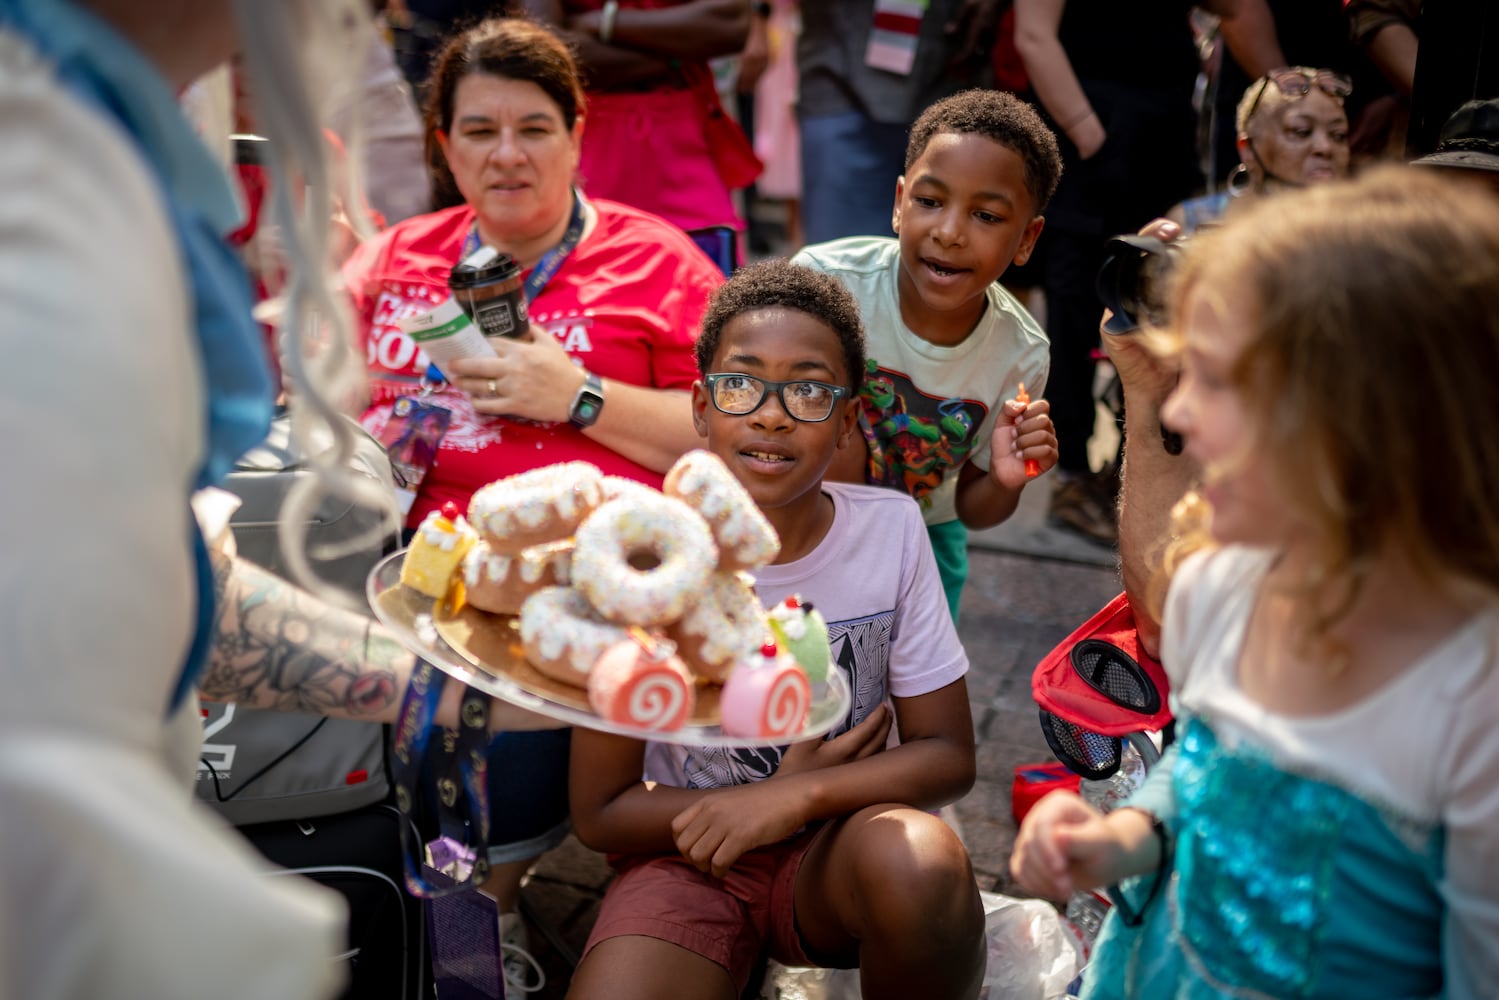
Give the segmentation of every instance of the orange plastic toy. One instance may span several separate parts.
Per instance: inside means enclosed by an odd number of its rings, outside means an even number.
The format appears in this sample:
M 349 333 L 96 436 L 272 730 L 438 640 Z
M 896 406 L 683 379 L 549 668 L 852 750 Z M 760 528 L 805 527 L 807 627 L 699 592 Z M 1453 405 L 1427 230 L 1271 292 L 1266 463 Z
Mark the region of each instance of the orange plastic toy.
M 1036 478 L 1040 473 L 1039 461 L 1034 459 L 1025 459 L 1024 470 L 1027 478 Z M 1026 389 L 1024 383 L 1020 383 L 1015 400 L 1025 406 L 1032 402 Z

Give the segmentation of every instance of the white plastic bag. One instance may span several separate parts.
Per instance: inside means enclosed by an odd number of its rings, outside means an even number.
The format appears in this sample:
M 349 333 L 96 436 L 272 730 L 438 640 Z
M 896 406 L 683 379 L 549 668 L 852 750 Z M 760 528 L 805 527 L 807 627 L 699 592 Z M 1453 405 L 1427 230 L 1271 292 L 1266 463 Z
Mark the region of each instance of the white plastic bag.
M 979 1000 L 1061 1000 L 1083 965 L 1083 948 L 1052 905 L 1042 900 L 1016 898 L 994 893 L 980 892 L 986 915 L 988 961 Z M 861 993 L 858 971 L 784 967 L 771 962 L 760 993 L 761 1000 L 859 1000 Z
M 860 1000 L 861 991 L 858 971 L 785 966 L 771 960 L 757 1000 Z
M 988 958 L 979 1000 L 1057 1000 L 1068 995 L 1068 990 L 1082 968 L 1084 956 L 1081 944 L 1053 905 L 1043 900 L 1016 898 L 988 892 L 981 894 L 985 909 Z

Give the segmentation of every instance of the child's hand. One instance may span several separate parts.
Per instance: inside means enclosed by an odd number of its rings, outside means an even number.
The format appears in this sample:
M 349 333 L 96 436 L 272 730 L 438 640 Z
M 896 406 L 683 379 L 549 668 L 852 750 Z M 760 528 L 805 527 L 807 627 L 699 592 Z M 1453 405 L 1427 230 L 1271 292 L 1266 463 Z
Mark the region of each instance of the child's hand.
M 1036 476 L 1054 467 L 1058 459 L 1058 449 L 1054 426 L 1049 414 L 1049 402 L 1043 399 L 1025 403 L 1010 399 L 1004 403 L 991 437 L 991 463 L 990 474 L 998 485 L 1008 490 L 1017 491 L 1025 486 L 1033 476 L 1028 474 L 1026 467 L 1028 461 L 1035 463 Z
M 1110 883 L 1118 877 L 1116 871 L 1122 847 L 1115 832 L 1106 822 L 1103 814 L 1075 793 L 1057 790 L 1042 798 L 1025 816 L 1016 839 L 1010 862 L 1010 874 L 1025 889 L 1043 898 L 1064 902 L 1074 891 Z
M 796 796 L 788 793 L 787 786 L 769 780 L 741 786 L 718 789 L 694 803 L 672 820 L 672 831 L 678 851 L 702 872 L 722 878 L 745 852 L 785 839 L 807 822 Z
M 814 739 L 793 744 L 787 748 L 773 778 L 783 777 L 839 765 L 867 757 L 883 749 L 887 740 L 893 717 L 888 706 L 882 702 L 861 722 L 848 731 L 830 740 Z

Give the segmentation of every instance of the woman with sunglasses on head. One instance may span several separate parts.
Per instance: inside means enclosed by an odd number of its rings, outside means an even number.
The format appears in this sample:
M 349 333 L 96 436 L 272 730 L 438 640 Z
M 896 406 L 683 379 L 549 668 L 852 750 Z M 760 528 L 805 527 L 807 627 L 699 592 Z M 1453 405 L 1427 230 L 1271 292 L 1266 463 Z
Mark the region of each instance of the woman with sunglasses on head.
M 608 201 L 585 198 L 574 186 L 586 116 L 579 70 L 567 47 L 550 28 L 522 19 L 494 19 L 452 38 L 435 61 L 424 115 L 435 186 L 462 199 L 452 208 L 405 220 L 357 250 L 343 272 L 369 362 L 372 398 L 362 423 L 381 440 L 398 440 L 401 423 L 440 408 L 447 413 L 433 464 L 413 482 L 408 531 L 450 502 L 463 512 L 476 489 L 496 479 L 557 463 L 585 460 L 607 473 L 659 487 L 662 475 L 683 452 L 697 445 L 687 394 L 697 374 L 692 347 L 710 293 L 723 278 L 683 232 L 654 215 Z M 491 876 L 484 889 L 499 901 L 505 941 L 516 940 L 519 883 L 531 861 L 567 835 L 567 730 L 505 735 L 491 746 Z M 517 337 L 489 337 L 494 355 L 447 364 L 453 381 L 432 386 L 427 357 L 400 322 L 450 299 L 449 270 L 483 246 L 515 257 L 524 278 L 530 326 Z
M 1249 86 L 1237 108 L 1237 147 L 1241 161 L 1230 176 L 1226 190 L 1185 201 L 1172 208 L 1167 216 L 1189 234 L 1202 225 L 1216 223 L 1239 198 L 1287 188 L 1294 188 L 1348 177 L 1350 160 L 1349 123 L 1343 104 L 1353 88 L 1348 77 L 1328 70 L 1297 66 L 1276 68 Z

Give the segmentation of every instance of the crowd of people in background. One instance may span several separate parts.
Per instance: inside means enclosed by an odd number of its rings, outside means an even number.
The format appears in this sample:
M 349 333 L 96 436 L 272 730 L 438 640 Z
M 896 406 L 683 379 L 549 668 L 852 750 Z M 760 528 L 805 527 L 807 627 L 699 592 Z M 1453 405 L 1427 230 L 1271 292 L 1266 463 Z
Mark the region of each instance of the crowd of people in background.
M 345 0 L 314 12 L 298 0 L 178 2 L 0 0 L 0 98 L 9 108 L 0 306 L 26 341 L 6 398 L 69 406 L 21 462 L 28 494 L 5 517 L 9 562 L 0 602 L 15 608 L 8 746 L 0 770 L 0 997 L 194 996 L 204 980 L 241 982 L 222 996 L 328 996 L 341 914 L 318 892 L 265 881 L 248 853 L 174 797 L 204 698 L 390 722 L 419 661 L 380 626 L 239 560 L 211 513 L 190 508 L 265 431 L 278 397 L 338 431 L 349 418 L 384 440 L 399 421 L 432 417 L 402 512 L 404 533 L 498 477 L 575 459 L 650 487 L 691 447 L 717 452 L 781 535 L 782 553 L 756 583 L 800 586 L 825 610 L 859 684 L 851 714 L 827 739 L 743 758 L 561 728 L 512 707 L 491 718 L 489 875 L 503 953 L 524 953 L 520 878 L 573 827 L 619 871 L 578 971 L 574 995 L 738 997 L 759 957 L 864 970 L 865 996 L 976 996 L 984 967 L 983 917 L 965 845 L 931 812 L 966 793 L 976 765 L 957 622 L 970 532 L 1003 523 L 1042 474 L 1051 524 L 1118 552 L 1144 650 L 1162 655 L 1176 692 L 1181 739 L 1130 806 L 1107 816 L 1068 796 L 1050 798 L 1024 825 L 1011 866 L 1022 886 L 1046 897 L 1121 883 L 1083 996 L 1216 995 L 1226 978 L 1261 995 L 1483 995 L 1499 978 L 1495 620 L 1499 620 L 1499 437 L 1470 404 L 1499 367 L 1499 94 L 1443 109 L 1440 132 L 1412 114 L 1424 20 L 1416 0 L 805 0 Z M 518 263 L 529 326 L 484 357 L 431 367 L 408 322 L 448 299 L 450 270 L 486 246 Z M 1096 283 L 1110 237 L 1140 232 L 1190 251 L 1170 289 L 1167 329 L 1133 337 L 1105 324 Z M 79 523 L 91 572 L 78 594 L 79 557 L 57 561 L 41 524 Z M 192 899 L 207 886 L 238 904 L 212 943 Z M 62 592 L 103 610 L 85 635 L 49 599 Z M 133 900 L 157 892 L 174 905 L 160 926 L 132 923 Z M 1117 447 L 1098 396 L 1112 373 L 1124 392 Z M 100 276 L 91 302 L 59 278 L 82 261 Z M 726 376 L 761 392 L 751 409 L 714 388 Z M 47 332 L 82 338 L 93 364 L 75 378 L 76 357 Z M 1256 781 L 1282 794 L 1267 833 Z M 42 886 L 82 856 L 98 870 Z M 1457 482 L 1417 482 L 1434 462 Z
M 1050 524 L 1104 545 L 1116 539 L 1117 456 L 1093 436 L 1099 420 L 1099 346 L 1094 285 L 1104 240 L 1169 214 L 1191 229 L 1218 217 L 1240 196 L 1345 175 L 1362 164 L 1404 158 L 1414 74 L 1418 4 L 1371 0 L 1238 0 L 1134 6 L 1076 0 L 938 0 L 907 21 L 863 0 L 739 2 L 621 5 L 605 45 L 599 39 L 601 3 L 515 2 L 509 5 L 560 26 L 582 59 L 593 113 L 613 121 L 615 104 L 628 105 L 636 138 L 649 134 L 654 162 L 671 167 L 672 190 L 698 207 L 685 213 L 664 205 L 652 171 L 633 170 L 624 188 L 615 170 L 631 156 L 592 158 L 585 142 L 584 183 L 601 194 L 657 213 L 689 229 L 723 223 L 743 231 L 739 260 L 847 238 L 891 235 L 892 180 L 902 175 L 909 124 L 934 101 L 974 86 L 1007 90 L 1035 105 L 1057 137 L 1065 169 L 1034 252 L 1007 272 L 1003 281 L 1041 319 L 1051 347 L 1047 393 L 1060 454 L 1047 503 Z M 436 42 L 456 25 L 506 6 L 480 0 L 397 0 L 384 6 L 390 37 L 413 92 L 422 94 Z M 679 146 L 681 123 L 698 111 L 677 109 L 671 129 L 645 122 L 664 90 L 701 103 L 704 59 L 729 117 L 736 117 L 760 163 L 746 166 L 745 149 L 716 127 L 705 133 L 709 148 Z M 731 210 L 722 198 L 725 175 L 739 193 Z M 1315 125 L 1279 121 L 1291 107 Z M 622 136 L 597 139 L 598 147 L 633 141 Z M 662 41 L 676 27 L 691 43 Z M 718 150 L 718 171 L 700 168 Z

